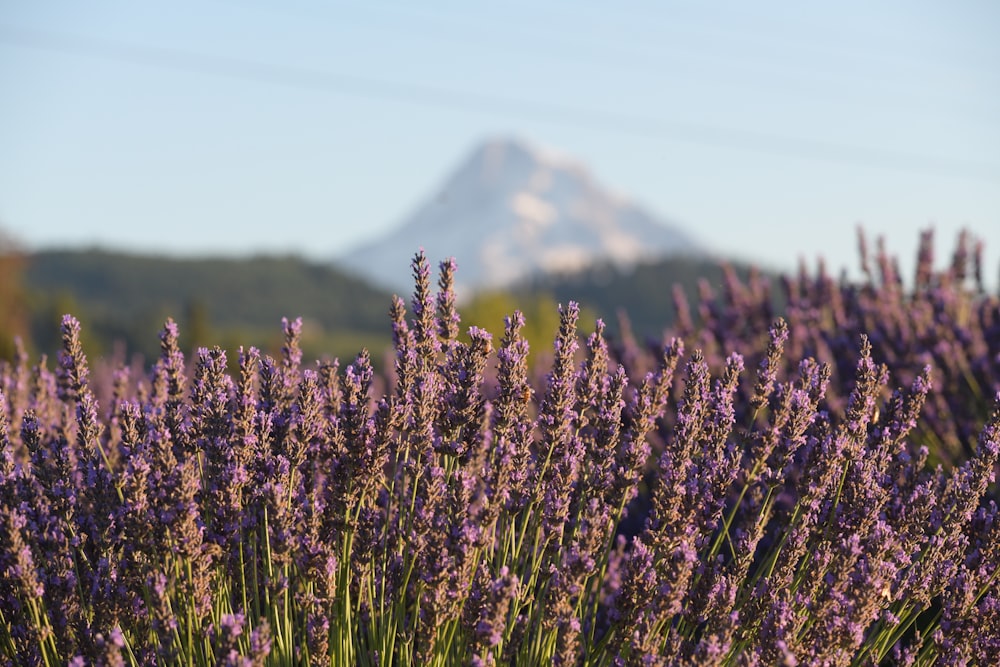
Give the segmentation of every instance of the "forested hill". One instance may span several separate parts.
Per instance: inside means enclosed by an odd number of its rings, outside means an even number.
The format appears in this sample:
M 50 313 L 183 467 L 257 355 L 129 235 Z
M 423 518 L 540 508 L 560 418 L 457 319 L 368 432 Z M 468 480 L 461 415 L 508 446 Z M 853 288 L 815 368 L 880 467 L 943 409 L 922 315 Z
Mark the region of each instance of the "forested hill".
M 331 355 L 350 360 L 362 347 L 369 347 L 377 361 L 392 339 L 388 312 L 391 295 L 329 265 L 312 263 L 296 257 L 215 258 L 187 259 L 135 255 L 99 250 L 54 250 L 25 255 L 21 279 L 30 322 L 28 338 L 33 351 L 52 353 L 59 348 L 59 317 L 69 311 L 81 320 L 90 352 L 108 354 L 117 340 L 148 358 L 158 353 L 158 333 L 168 315 L 178 322 L 186 351 L 197 345 L 220 345 L 232 354 L 242 345 L 256 345 L 274 354 L 281 347 L 281 317 L 302 317 L 305 322 L 303 346 L 308 356 Z M 695 304 L 698 281 L 704 279 L 719 293 L 724 280 L 723 268 L 711 259 L 671 258 L 621 271 L 605 265 L 575 274 L 550 276 L 502 293 L 481 294 L 460 308 L 464 327 L 474 324 L 501 336 L 503 318 L 516 308 L 526 311 L 532 346 L 549 347 L 558 324 L 557 303 L 579 301 L 587 317 L 603 317 L 612 336 L 617 334 L 618 314 L 624 311 L 639 338 L 657 337 L 674 321 L 673 286 L 679 283 Z M 735 273 L 744 279 L 750 268 L 735 264 Z M 582 330 L 589 331 L 594 322 L 581 321 Z
M 124 340 L 132 349 L 149 354 L 156 353 L 157 333 L 168 315 L 178 321 L 182 335 L 191 344 L 263 344 L 280 336 L 281 317 L 303 317 L 314 340 L 335 337 L 343 342 L 387 341 L 389 332 L 388 312 L 391 295 L 326 265 L 310 263 L 295 257 L 214 258 L 180 259 L 94 250 L 43 251 L 27 255 L 23 278 L 33 311 L 32 340 L 43 350 L 51 347 L 52 327 L 61 312 L 74 312 L 95 341 Z
M 521 288 L 525 292 L 545 292 L 561 303 L 574 300 L 586 306 L 604 318 L 612 334 L 616 332 L 619 312 L 626 314 L 634 332 L 641 337 L 657 337 L 676 320 L 673 294 L 675 285 L 680 285 L 692 307 L 698 302 L 697 297 L 700 282 L 704 279 L 717 295 L 723 292 L 726 265 L 719 260 L 689 257 L 672 257 L 663 260 L 641 264 L 629 269 L 618 269 L 609 265 L 602 265 L 577 273 L 549 276 L 537 279 Z M 745 281 L 752 270 L 749 264 L 727 263 L 741 281 Z M 778 298 L 779 289 L 772 292 Z

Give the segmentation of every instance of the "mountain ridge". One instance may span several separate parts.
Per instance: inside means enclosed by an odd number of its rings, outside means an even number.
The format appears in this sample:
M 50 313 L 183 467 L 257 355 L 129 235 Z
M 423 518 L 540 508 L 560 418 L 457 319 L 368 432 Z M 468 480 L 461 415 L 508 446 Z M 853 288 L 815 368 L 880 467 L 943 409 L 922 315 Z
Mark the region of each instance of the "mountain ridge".
M 388 235 L 353 249 L 337 258 L 334 263 L 383 287 L 402 289 L 411 281 L 406 268 L 415 251 L 422 248 L 433 261 L 454 256 L 459 266 L 457 281 L 459 290 L 506 288 L 539 275 L 580 270 L 601 260 L 622 268 L 671 255 L 704 255 L 702 248 L 688 235 L 675 226 L 668 225 L 633 202 L 599 183 L 584 163 L 567 155 L 514 138 L 496 138 L 478 145 L 445 180 L 436 195 L 423 203 Z

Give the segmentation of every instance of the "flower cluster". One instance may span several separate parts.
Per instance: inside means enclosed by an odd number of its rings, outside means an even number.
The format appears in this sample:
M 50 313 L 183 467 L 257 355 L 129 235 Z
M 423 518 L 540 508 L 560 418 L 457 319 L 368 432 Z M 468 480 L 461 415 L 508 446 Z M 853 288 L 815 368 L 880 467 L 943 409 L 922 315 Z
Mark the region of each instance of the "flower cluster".
M 763 383 L 737 396 L 738 411 L 755 409 L 763 390 L 776 378 L 794 377 L 801 359 L 813 358 L 830 366 L 832 377 L 823 405 L 836 415 L 844 413 L 859 357 L 859 337 L 868 336 L 876 363 L 885 364 L 896 383 L 909 384 L 930 365 L 933 388 L 922 411 L 912 414 L 920 440 L 929 447 L 931 463 L 952 467 L 973 455 L 979 433 L 990 415 L 993 398 L 1000 389 L 1000 297 L 986 293 L 983 277 L 983 245 L 962 232 L 948 263 L 936 270 L 933 230 L 922 232 L 914 276 L 902 276 L 897 258 L 889 254 L 881 237 L 872 256 L 862 229 L 858 235 L 863 280 L 831 277 L 821 261 L 813 274 L 802 264 L 797 276 L 782 276 L 774 283 L 757 271 L 744 282 L 727 266 L 723 283 L 714 286 L 702 280 L 697 301 L 693 305 L 679 287 L 674 290 L 677 329 L 671 332 L 703 350 L 713 369 L 721 369 L 732 350 L 742 352 L 749 365 L 760 365 Z M 655 361 L 628 336 L 615 355 L 631 370 L 642 370 Z M 771 330 L 778 312 L 787 323 L 778 330 Z M 774 357 L 776 335 L 787 354 Z
M 850 308 L 841 302 L 836 366 L 807 351 L 822 329 L 815 317 L 806 328 L 804 302 L 790 302 L 787 318 L 769 321 L 750 367 L 739 353 L 714 356 L 727 343 L 723 315 L 704 303 L 706 331 L 668 339 L 640 372 L 616 358 L 600 320 L 588 336 L 579 335 L 577 304 L 564 306 L 547 375 L 530 377 L 521 313 L 511 314 L 500 341 L 473 326 L 462 339 L 452 286 L 455 265 L 444 262 L 435 292 L 426 259 L 417 255 L 413 300 L 390 306 L 395 352 L 389 377 L 379 379 L 366 352 L 342 369 L 336 362 L 304 366 L 298 344 L 302 323 L 286 321 L 280 358 L 241 349 L 233 367 L 222 349 L 199 349 L 186 360 L 173 321 L 162 329 L 160 358 L 146 374 L 117 370 L 103 387 L 90 375 L 74 318 L 63 319 L 63 348 L 54 370 L 25 356 L 0 367 L 0 657 L 7 664 L 364 665 L 592 665 L 997 664 L 1000 660 L 1000 532 L 994 478 L 1000 446 L 1000 409 L 992 395 L 975 440 L 951 453 L 948 466 L 931 466 L 929 423 L 945 418 L 939 383 L 953 375 L 964 338 L 935 342 L 949 322 L 987 350 L 1000 346 L 996 330 L 956 317 L 956 283 L 928 277 L 930 308 L 920 330 L 899 307 L 893 344 L 928 362 L 890 392 L 897 370 L 882 329 L 852 320 L 878 306 L 878 287 L 859 287 Z M 849 349 L 853 361 L 847 370 L 839 354 Z

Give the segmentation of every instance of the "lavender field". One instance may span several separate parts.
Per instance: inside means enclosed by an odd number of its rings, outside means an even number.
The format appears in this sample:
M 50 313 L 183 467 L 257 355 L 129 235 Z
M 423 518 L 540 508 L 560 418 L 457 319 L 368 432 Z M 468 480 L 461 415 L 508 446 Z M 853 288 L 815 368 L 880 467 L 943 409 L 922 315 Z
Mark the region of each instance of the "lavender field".
M 62 319 L 63 350 L 54 364 L 22 354 L 0 367 L 0 657 L 9 665 L 1000 665 L 1000 522 L 996 476 L 1000 446 L 1000 297 L 983 289 L 981 250 L 964 236 L 943 268 L 936 268 L 931 235 L 924 234 L 915 278 L 903 277 L 882 247 L 861 253 L 866 276 L 857 283 L 806 270 L 772 285 L 758 277 L 703 288 L 696 304 L 677 291 L 678 325 L 655 344 L 605 339 L 603 322 L 580 322 L 577 304 L 565 304 L 553 348 L 529 352 L 548 361 L 531 371 L 522 315 L 511 312 L 502 338 L 462 325 L 452 289 L 456 265 L 442 262 L 436 290 L 425 258 L 414 259 L 414 296 L 392 301 L 393 367 L 377 374 L 366 351 L 349 363 L 302 363 L 299 321 L 286 321 L 279 359 L 250 350 L 199 349 L 185 356 L 172 320 L 162 328 L 160 358 L 145 371 L 87 365 L 74 317 Z

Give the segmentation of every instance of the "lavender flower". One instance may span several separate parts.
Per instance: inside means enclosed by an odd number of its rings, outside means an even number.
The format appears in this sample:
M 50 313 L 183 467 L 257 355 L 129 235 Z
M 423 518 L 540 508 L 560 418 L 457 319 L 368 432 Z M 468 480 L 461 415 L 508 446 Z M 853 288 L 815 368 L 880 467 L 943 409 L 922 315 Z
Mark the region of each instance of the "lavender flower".
M 757 383 L 754 388 L 754 393 L 750 400 L 750 405 L 758 410 L 765 405 L 768 397 L 772 391 L 784 345 L 788 338 L 788 325 L 782 318 L 775 322 L 770 331 L 770 337 L 765 357 L 761 362 L 758 373 Z
M 1000 443 L 1000 300 L 963 284 L 980 251 L 970 236 L 962 237 L 947 269 L 936 271 L 930 233 L 923 235 L 917 283 L 906 285 L 881 241 L 861 284 L 831 277 L 823 265 L 782 280 L 786 304 L 776 320 L 768 281 L 757 273 L 742 281 L 728 268 L 720 290 L 704 282 L 697 304 L 677 298 L 681 332 L 698 348 L 678 370 L 686 346 L 669 330 L 657 349 L 608 340 L 602 320 L 579 350 L 576 303 L 564 307 L 549 371 L 540 381 L 529 376 L 523 315 L 512 313 L 496 350 L 488 333 L 475 327 L 460 337 L 454 261 L 442 263 L 438 294 L 432 294 L 428 261 L 418 253 L 411 313 L 400 298 L 390 306 L 395 353 L 384 378 L 364 351 L 350 365 L 303 363 L 300 320 L 283 320 L 284 349 L 276 360 L 242 348 L 235 378 L 221 348 L 195 350 L 189 370 L 172 320 L 163 327 L 160 358 L 148 369 L 86 363 L 78 321 L 63 318 L 63 349 L 54 373 L 19 350 L 13 364 L 0 363 L 0 656 L 4 664 L 493 664 L 787 664 L 993 664 L 1000 660 L 1000 534 L 995 481 Z

